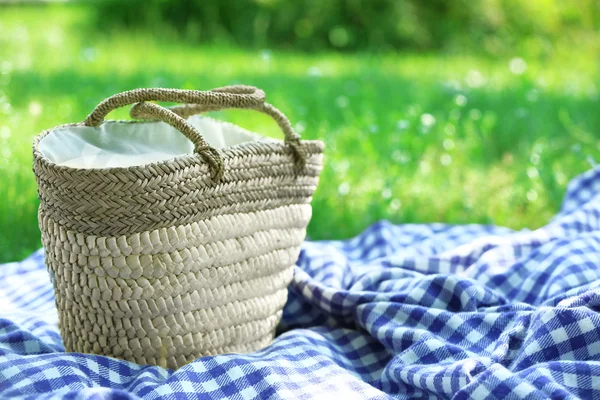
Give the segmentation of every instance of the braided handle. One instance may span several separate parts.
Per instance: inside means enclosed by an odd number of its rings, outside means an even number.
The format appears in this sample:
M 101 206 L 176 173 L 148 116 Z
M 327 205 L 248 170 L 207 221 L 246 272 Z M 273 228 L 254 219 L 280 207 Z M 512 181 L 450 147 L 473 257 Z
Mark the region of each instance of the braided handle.
M 279 125 L 285 136 L 285 143 L 291 147 L 295 157 L 295 164 L 297 169 L 302 169 L 305 163 L 306 155 L 300 143 L 300 136 L 294 131 L 288 118 L 280 111 L 271 105 L 265 102 L 265 93 L 261 90 L 252 86 L 234 85 L 206 91 L 154 88 L 132 90 L 116 94 L 106 99 L 96 106 L 83 122 L 85 126 L 98 126 L 112 110 L 127 105 L 134 104 L 129 114 L 134 118 L 162 120 L 174 127 L 191 140 L 195 147 L 195 152 L 201 154 L 213 169 L 213 178 L 219 181 L 223 174 L 223 162 L 217 150 L 209 146 L 200 133 L 183 118 L 202 112 L 222 110 L 231 108 L 252 109 L 262 112 L 272 117 Z M 184 103 L 189 104 L 166 108 L 148 101 L 164 101 Z
M 201 104 L 197 103 L 193 104 L 185 104 L 177 106 L 168 107 L 169 110 L 182 117 L 187 118 L 194 115 L 206 112 L 224 110 L 230 108 L 249 108 L 266 114 L 272 117 L 277 123 L 284 134 L 286 143 L 300 141 L 300 136 L 294 130 L 288 118 L 279 110 L 269 103 L 261 102 L 262 103 L 248 107 L 234 107 L 230 105 Z M 134 106 L 130 112 L 130 117 L 138 119 L 151 119 L 156 116 L 143 112 L 138 108 Z
M 173 89 L 158 88 L 136 89 L 116 94 L 104 100 L 93 109 L 83 123 L 88 126 L 97 126 L 102 123 L 106 115 L 115 109 L 124 106 L 146 101 L 160 101 L 201 104 L 213 107 L 234 108 L 253 108 L 265 103 L 265 93 L 261 90 L 254 87 L 241 85 L 235 85 L 208 91 Z
M 193 143 L 195 147 L 194 151 L 202 156 L 206 162 L 208 162 L 211 168 L 213 180 L 218 182 L 222 179 L 224 171 L 224 163 L 218 151 L 209 145 L 195 127 L 188 123 L 185 119 L 166 108 L 154 103 L 144 102 L 133 105 L 141 112 L 147 114 L 152 115 L 174 127 L 187 137 Z

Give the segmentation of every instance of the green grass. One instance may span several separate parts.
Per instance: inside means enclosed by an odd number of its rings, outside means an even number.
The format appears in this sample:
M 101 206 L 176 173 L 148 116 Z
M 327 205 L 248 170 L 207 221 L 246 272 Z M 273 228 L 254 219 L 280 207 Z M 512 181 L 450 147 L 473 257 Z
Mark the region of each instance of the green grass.
M 31 166 L 31 141 L 39 131 L 62 123 L 81 121 L 97 102 L 114 93 L 132 88 L 153 86 L 204 89 L 235 83 L 246 83 L 264 88 L 270 101 L 288 114 L 304 137 L 327 142 L 326 167 L 313 202 L 314 215 L 308 232 L 312 239 L 346 238 L 383 218 L 399 223 L 447 222 L 497 224 L 517 229 L 543 226 L 559 208 L 567 182 L 600 159 L 600 81 L 597 61 L 583 51 L 558 50 L 552 59 L 533 60 L 522 54 L 528 66 L 522 75 L 510 72 L 509 59 L 495 60 L 477 56 L 401 54 L 302 54 L 243 50 L 221 47 L 201 47 L 171 41 L 157 33 L 153 35 L 117 33 L 105 37 L 89 32 L 87 10 L 63 6 L 47 8 L 22 8 L 0 7 L 0 262 L 20 259 L 41 245 L 37 221 L 36 187 Z M 275 136 L 281 135 L 267 117 L 247 111 L 234 111 L 217 115 L 247 128 Z M 113 113 L 113 117 L 126 117 L 126 108 Z

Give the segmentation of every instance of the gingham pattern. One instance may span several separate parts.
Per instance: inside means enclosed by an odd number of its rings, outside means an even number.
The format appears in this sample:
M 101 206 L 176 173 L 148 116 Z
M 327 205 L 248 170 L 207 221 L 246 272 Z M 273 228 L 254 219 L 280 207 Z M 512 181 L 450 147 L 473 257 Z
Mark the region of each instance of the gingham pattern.
M 54 309 L 52 289 L 39 251 L 23 262 L 0 266 L 0 398 L 13 396 L 83 398 L 113 396 L 117 398 L 259 398 L 280 399 L 311 398 L 495 398 L 499 399 L 600 398 L 600 264 L 600 167 L 575 179 L 569 186 L 561 212 L 544 229 L 518 232 L 492 226 L 404 225 L 378 223 L 354 239 L 341 242 L 306 242 L 302 250 L 277 340 L 265 350 L 247 355 L 226 355 L 202 358 L 176 371 L 134 364 L 99 356 L 63 352 Z

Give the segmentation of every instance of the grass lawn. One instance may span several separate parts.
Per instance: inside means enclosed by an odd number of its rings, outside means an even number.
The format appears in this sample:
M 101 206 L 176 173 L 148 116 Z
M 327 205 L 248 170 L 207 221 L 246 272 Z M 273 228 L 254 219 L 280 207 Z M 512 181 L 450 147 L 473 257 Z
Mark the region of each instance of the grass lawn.
M 269 101 L 287 113 L 304 137 L 327 142 L 326 167 L 313 202 L 314 215 L 308 233 L 312 239 L 347 238 L 379 219 L 388 219 L 397 223 L 422 223 L 433 222 L 498 224 L 517 229 L 543 226 L 559 208 L 568 180 L 600 161 L 600 64 L 584 51 L 565 49 L 546 61 L 529 59 L 525 53 L 501 60 L 461 55 L 411 54 L 302 54 L 264 50 L 255 51 L 172 42 L 159 34 L 114 34 L 101 36 L 89 31 L 86 9 L 64 6 L 44 8 L 0 7 L 0 262 L 20 259 L 40 246 L 36 189 L 31 164 L 31 141 L 39 131 L 62 123 L 82 121 L 95 104 L 111 94 L 128 89 L 151 86 L 204 89 L 235 83 L 257 85 L 265 90 Z M 280 137 L 276 125 L 266 117 L 249 111 L 233 111 L 217 115 L 247 128 Z M 111 114 L 116 118 L 128 116 L 126 108 Z

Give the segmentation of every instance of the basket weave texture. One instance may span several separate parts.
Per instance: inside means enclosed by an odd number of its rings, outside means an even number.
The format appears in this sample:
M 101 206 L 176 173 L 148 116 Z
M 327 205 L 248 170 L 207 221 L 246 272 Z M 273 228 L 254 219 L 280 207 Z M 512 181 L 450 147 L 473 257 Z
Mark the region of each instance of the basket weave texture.
M 311 214 L 310 202 L 322 167 L 323 142 L 301 141 L 283 114 L 264 102 L 264 93 L 254 87 L 235 86 L 206 92 L 163 89 L 141 89 L 116 95 L 102 102 L 84 122 L 73 126 L 98 126 L 113 108 L 135 103 L 132 116 L 159 119 L 174 126 L 191 139 L 195 146 L 195 153 L 156 163 L 124 168 L 78 169 L 55 164 L 41 153 L 39 143 L 52 129 L 43 133 L 34 140 L 34 167 L 40 200 L 39 221 L 48 269 L 53 280 L 61 333 L 67 351 L 107 355 L 139 363 L 177 368 L 201 356 L 257 351 L 271 342 L 287 298 L 287 290 Z M 212 149 L 183 117 L 193 114 L 225 108 L 250 108 L 273 116 L 285 132 L 286 140 L 249 142 L 219 150 Z M 184 101 L 190 104 L 169 109 L 148 101 Z

